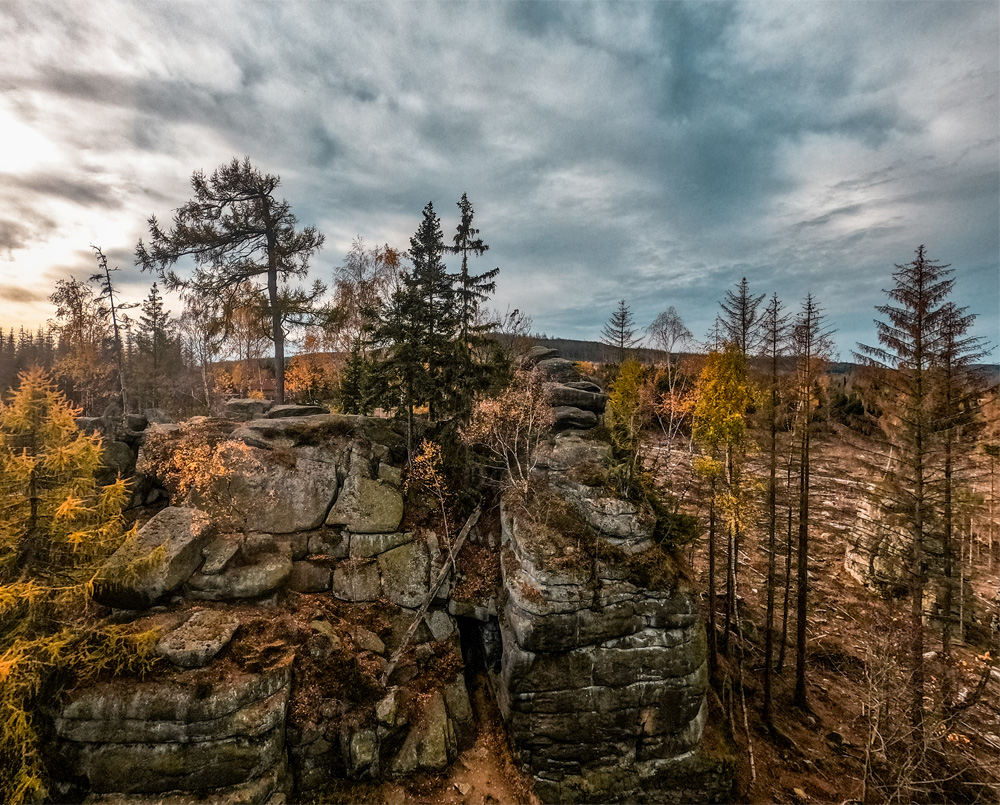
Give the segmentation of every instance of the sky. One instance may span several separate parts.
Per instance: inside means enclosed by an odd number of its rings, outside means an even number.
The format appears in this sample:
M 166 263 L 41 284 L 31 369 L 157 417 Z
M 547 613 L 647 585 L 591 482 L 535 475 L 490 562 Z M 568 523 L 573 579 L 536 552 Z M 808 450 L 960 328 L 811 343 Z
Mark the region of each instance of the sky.
M 315 225 L 326 237 L 326 247 L 312 259 L 310 278 L 329 282 L 355 237 L 406 249 L 427 201 L 433 201 L 449 240 L 458 222 L 457 200 L 467 192 L 488 251 L 472 269 L 500 268 L 494 307 L 528 312 L 538 333 L 595 340 L 620 299 L 627 303 L 639 330 L 672 305 L 699 339 L 709 330 L 724 294 L 745 276 L 755 293 L 776 293 L 793 312 L 810 292 L 825 312 L 844 361 L 858 342 L 875 343 L 875 305 L 885 303 L 894 265 L 910 261 L 919 245 L 955 270 L 954 300 L 978 315 L 974 334 L 1000 348 L 1000 3 L 922 0 L 841 2 L 344 2 L 151 2 L 4 0 L 0 16 L 0 326 L 36 326 L 55 315 L 48 297 L 58 279 L 87 277 L 96 270 L 91 244 L 104 248 L 126 298 L 140 300 L 156 277 L 133 267 L 133 251 L 151 213 L 164 223 L 191 195 L 190 176 L 244 156 L 282 180 L 279 190 L 303 225 Z

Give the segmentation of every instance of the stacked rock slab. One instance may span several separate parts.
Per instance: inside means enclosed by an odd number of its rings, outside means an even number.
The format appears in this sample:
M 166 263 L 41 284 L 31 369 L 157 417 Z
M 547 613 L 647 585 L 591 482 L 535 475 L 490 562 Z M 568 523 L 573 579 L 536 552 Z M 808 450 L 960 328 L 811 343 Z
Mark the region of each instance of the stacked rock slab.
M 561 431 L 539 449 L 539 481 L 586 525 L 588 540 L 558 532 L 559 520 L 529 515 L 523 506 L 507 501 L 503 508 L 501 566 L 506 597 L 500 621 L 503 654 L 494 686 L 523 770 L 533 775 L 536 793 L 543 802 L 725 802 L 733 783 L 728 759 L 711 757 L 699 748 L 707 720 L 707 670 L 706 639 L 694 589 L 680 577 L 670 557 L 652 542 L 652 514 L 641 507 L 609 496 L 599 481 L 611 458 L 609 446 L 573 429 Z M 550 354 L 539 360 L 538 371 L 561 384 L 550 397 L 555 405 L 568 401 L 571 392 L 587 393 L 604 402 L 600 390 L 574 388 L 569 364 Z M 642 562 L 658 563 L 653 584 L 641 573 Z
M 223 680 L 208 669 L 184 675 L 171 683 L 161 680 L 122 685 L 109 682 L 79 691 L 54 719 L 58 749 L 67 766 L 89 781 L 90 803 L 189 802 L 195 798 L 221 803 L 264 803 L 274 794 L 287 790 L 288 782 L 284 744 L 285 722 L 291 679 L 290 657 L 261 674 L 239 674 Z

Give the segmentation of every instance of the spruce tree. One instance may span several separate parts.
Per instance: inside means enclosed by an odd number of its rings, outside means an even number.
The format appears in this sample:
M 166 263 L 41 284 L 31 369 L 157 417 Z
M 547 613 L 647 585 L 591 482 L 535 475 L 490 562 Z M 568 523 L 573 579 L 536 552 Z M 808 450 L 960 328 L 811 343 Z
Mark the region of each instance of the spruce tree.
M 632 315 L 624 300 L 620 300 L 619 305 L 602 329 L 601 342 L 615 350 L 616 363 L 620 365 L 624 362 L 627 352 L 639 346 L 641 340 L 637 335 Z
M 928 485 L 933 433 L 933 371 L 940 357 L 941 329 L 949 313 L 944 304 L 954 285 L 950 267 L 929 259 L 922 244 L 912 262 L 895 266 L 893 287 L 885 291 L 891 303 L 875 307 L 886 320 L 875 320 L 879 346 L 859 344 L 858 360 L 877 374 L 880 388 L 879 403 L 883 413 L 882 423 L 888 447 L 894 456 L 894 462 L 883 486 L 887 507 L 901 514 L 909 540 L 908 581 L 910 602 L 909 653 L 911 697 L 910 717 L 914 732 L 914 747 L 922 744 L 926 685 L 924 662 L 923 598 L 926 585 L 926 551 L 934 516 L 931 492 Z
M 749 285 L 746 277 L 743 277 L 736 287 L 735 291 L 729 289 L 720 305 L 725 315 L 721 317 L 719 321 L 725 340 L 735 345 L 742 354 L 748 357 L 756 351 L 760 340 L 760 323 L 757 309 L 766 294 L 752 295 L 749 291 Z

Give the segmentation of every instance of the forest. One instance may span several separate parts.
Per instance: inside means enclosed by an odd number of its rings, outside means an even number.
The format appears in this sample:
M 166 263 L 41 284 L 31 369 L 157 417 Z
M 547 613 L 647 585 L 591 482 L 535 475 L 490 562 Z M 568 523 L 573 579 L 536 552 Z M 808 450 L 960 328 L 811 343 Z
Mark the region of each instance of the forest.
M 975 313 L 952 301 L 957 272 L 918 244 L 885 272 L 886 295 L 868 343 L 856 345 L 849 363 L 834 363 L 833 328 L 820 299 L 783 300 L 738 277 L 721 294 L 712 330 L 696 339 L 672 305 L 644 327 L 624 299 L 610 312 L 599 342 L 561 350 L 585 379 L 576 389 L 607 391 L 607 409 L 594 418 L 595 429 L 611 444 L 611 464 L 600 480 L 609 493 L 655 513 L 657 543 L 681 564 L 698 589 L 707 636 L 710 718 L 734 749 L 736 776 L 732 801 L 991 802 L 1000 794 L 1000 529 L 997 512 L 1000 460 L 1000 397 L 990 344 L 973 334 Z M 106 674 L 144 674 L 155 666 L 150 637 L 103 620 L 88 594 L 97 568 L 149 514 L 130 502 L 129 478 L 102 475 L 102 439 L 83 427 L 94 418 L 170 423 L 219 414 L 229 400 L 265 400 L 394 421 L 405 435 L 405 490 L 453 535 L 482 498 L 532 500 L 536 449 L 546 429 L 576 427 L 577 410 L 538 404 L 551 391 L 532 374 L 523 356 L 558 342 L 534 332 L 530 311 L 491 309 L 498 275 L 469 198 L 461 195 L 449 234 L 432 202 L 426 205 L 408 245 L 369 245 L 359 236 L 334 272 L 333 288 L 309 279 L 310 261 L 324 245 L 322 233 L 299 224 L 275 176 L 260 172 L 247 158 L 191 177 L 191 197 L 164 225 L 153 215 L 130 268 L 112 267 L 98 246 L 91 278 L 60 280 L 50 294 L 55 316 L 37 331 L 5 329 L 0 343 L 0 448 L 3 532 L 0 544 L 0 797 L 12 802 L 55 801 L 46 773 L 44 701 L 71 685 Z M 121 302 L 118 279 L 127 270 L 145 271 L 153 282 L 139 306 Z M 167 311 L 166 290 L 178 292 L 183 311 Z

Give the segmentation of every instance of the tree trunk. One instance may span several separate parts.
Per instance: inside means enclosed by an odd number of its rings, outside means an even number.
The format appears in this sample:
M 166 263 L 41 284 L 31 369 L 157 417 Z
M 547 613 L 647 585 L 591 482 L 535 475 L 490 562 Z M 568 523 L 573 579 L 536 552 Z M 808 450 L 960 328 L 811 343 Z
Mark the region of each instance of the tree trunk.
M 275 235 L 270 231 L 271 224 L 268 210 L 268 223 L 269 231 L 267 237 L 268 264 L 267 281 L 268 296 L 271 318 L 272 335 L 274 347 L 275 403 L 279 405 L 284 404 L 285 399 L 284 388 L 284 337 L 281 313 L 278 302 L 278 272 Z
M 716 587 L 715 583 L 716 569 L 716 516 L 715 503 L 716 481 L 714 475 L 712 481 L 709 514 L 709 540 L 708 551 L 709 569 L 708 588 L 709 610 L 709 655 L 710 677 L 714 679 L 716 675 L 718 666 L 717 652 L 716 597 Z
M 777 434 L 777 417 L 776 360 L 772 358 L 772 378 L 769 443 L 768 526 L 768 564 L 767 573 L 764 678 L 764 687 L 762 711 L 764 720 L 769 723 L 771 719 L 773 639 L 776 562 L 776 521 L 777 517 L 776 504 Z
M 808 702 L 806 688 L 806 637 L 808 598 L 808 539 L 809 509 L 810 433 L 808 411 L 803 426 L 801 450 L 797 570 L 797 600 L 796 647 L 796 677 L 793 701 L 795 705 L 808 710 Z

